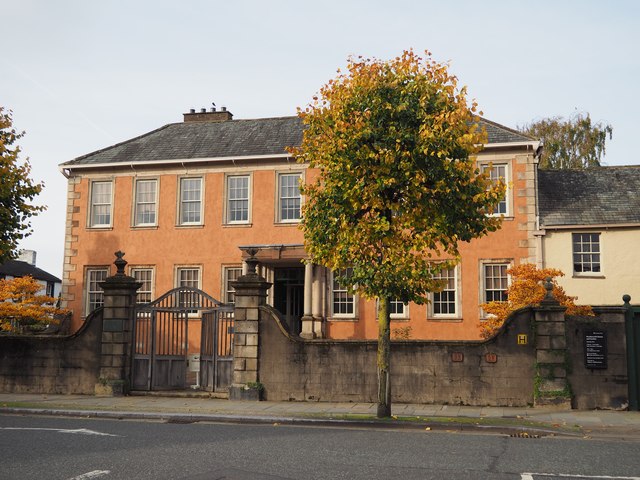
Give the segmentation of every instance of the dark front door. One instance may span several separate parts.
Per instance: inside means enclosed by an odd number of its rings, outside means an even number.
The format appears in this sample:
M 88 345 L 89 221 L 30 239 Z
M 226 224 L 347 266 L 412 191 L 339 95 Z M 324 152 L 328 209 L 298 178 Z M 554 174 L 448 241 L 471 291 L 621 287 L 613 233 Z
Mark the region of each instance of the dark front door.
M 304 313 L 304 267 L 287 267 L 274 269 L 274 306 L 283 316 L 288 325 L 291 332 L 295 334 L 299 334 L 301 330 L 301 319 Z

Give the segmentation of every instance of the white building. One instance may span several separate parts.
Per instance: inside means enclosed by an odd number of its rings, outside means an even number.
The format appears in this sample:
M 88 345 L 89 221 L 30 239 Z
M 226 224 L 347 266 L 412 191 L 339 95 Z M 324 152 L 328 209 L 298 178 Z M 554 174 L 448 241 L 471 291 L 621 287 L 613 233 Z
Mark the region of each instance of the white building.
M 640 304 L 640 166 L 617 166 L 578 170 L 539 170 L 538 181 L 541 261 L 544 267 L 558 268 L 566 274 L 558 280 L 569 295 L 578 297 L 577 303 L 595 305 L 621 305 L 623 293 L 631 295 L 631 304 Z
M 36 252 L 32 250 L 22 250 L 17 260 L 8 261 L 0 265 L 0 279 L 10 279 L 27 276 L 30 276 L 36 280 L 42 285 L 42 289 L 38 294 L 45 294 L 56 298 L 60 295 L 62 282 L 59 278 L 37 267 L 36 266 Z

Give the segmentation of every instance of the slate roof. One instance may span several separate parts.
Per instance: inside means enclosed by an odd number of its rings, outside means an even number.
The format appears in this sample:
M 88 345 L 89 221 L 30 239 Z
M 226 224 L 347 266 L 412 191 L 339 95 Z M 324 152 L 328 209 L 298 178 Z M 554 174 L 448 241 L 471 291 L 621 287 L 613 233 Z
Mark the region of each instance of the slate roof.
M 298 116 L 244 120 L 233 120 L 218 122 L 184 122 L 170 124 L 135 138 L 77 158 L 60 165 L 69 169 L 76 165 L 90 165 L 128 163 L 207 158 L 241 157 L 281 155 L 286 153 L 285 147 L 300 145 L 304 128 Z M 496 143 L 531 142 L 533 139 L 507 127 L 482 119 L 481 123 L 487 130 L 489 144 Z
M 538 140 L 534 138 L 519 132 L 518 131 L 488 120 L 483 118 L 482 118 L 479 123 L 486 128 L 488 139 L 488 144 L 505 143 L 509 143 L 530 142 Z
M 579 170 L 539 170 L 538 175 L 539 212 L 541 227 L 577 225 L 591 225 L 640 223 L 640 166 L 616 166 Z
M 45 271 L 26 262 L 15 260 L 10 260 L 0 265 L 0 276 L 5 275 L 16 277 L 21 277 L 29 275 L 33 277 L 34 279 L 48 282 L 61 283 L 61 280 L 53 275 Z

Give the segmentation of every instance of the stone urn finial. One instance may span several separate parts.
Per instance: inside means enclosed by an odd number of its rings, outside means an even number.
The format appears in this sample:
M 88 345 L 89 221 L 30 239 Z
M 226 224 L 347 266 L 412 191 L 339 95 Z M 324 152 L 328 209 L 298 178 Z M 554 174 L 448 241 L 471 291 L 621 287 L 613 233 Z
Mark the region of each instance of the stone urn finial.
M 558 302 L 553 294 L 553 289 L 554 285 L 553 285 L 551 277 L 546 277 L 543 284 L 546 291 L 545 296 L 541 303 L 546 304 L 557 304 Z
M 125 276 L 125 266 L 126 266 L 128 262 L 122 258 L 125 254 L 125 252 L 124 252 L 120 251 L 115 252 L 115 256 L 117 257 L 113 264 L 115 264 L 117 269 L 116 276 Z
M 257 275 L 257 267 L 259 260 L 255 257 L 259 250 L 255 248 L 250 248 L 246 250 L 246 251 L 249 256 L 245 261 L 247 265 L 247 275 Z

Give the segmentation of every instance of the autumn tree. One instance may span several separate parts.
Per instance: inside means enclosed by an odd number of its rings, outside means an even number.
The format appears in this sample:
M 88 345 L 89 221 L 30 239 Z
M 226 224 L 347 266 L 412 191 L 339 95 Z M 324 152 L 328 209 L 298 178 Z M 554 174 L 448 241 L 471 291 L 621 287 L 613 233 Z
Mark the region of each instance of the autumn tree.
M 45 295 L 38 294 L 43 288 L 41 284 L 30 276 L 11 279 L 0 279 L 0 331 L 20 332 L 26 327 L 44 328 L 46 325 L 59 323 L 56 316 L 66 314 L 67 311 L 55 307 L 55 298 Z
M 528 135 L 543 140 L 543 146 L 539 167 L 543 169 L 561 169 L 598 167 L 605 152 L 606 140 L 612 138 L 612 126 L 601 122 L 592 123 L 589 113 L 577 113 L 568 119 L 560 117 L 545 118 L 520 127 L 520 131 Z
M 552 292 L 555 299 L 563 306 L 567 307 L 566 314 L 571 315 L 593 315 L 592 307 L 576 305 L 575 301 L 577 297 L 568 296 L 564 290 L 557 282 L 556 277 L 565 276 L 561 270 L 550 268 L 539 269 L 533 264 L 526 263 L 511 267 L 507 272 L 511 278 L 511 283 L 507 290 L 507 302 L 491 302 L 480 305 L 488 315 L 487 319 L 480 324 L 481 336 L 488 339 L 495 334 L 511 313 L 521 308 L 539 305 L 547 294 L 544 285 L 545 279 L 550 278 L 553 286 Z
M 41 191 L 43 187 L 43 183 L 34 183 L 29 177 L 31 169 L 28 159 L 23 162 L 19 161 L 20 147 L 14 144 L 24 135 L 24 132 L 17 132 L 13 127 L 11 111 L 6 111 L 0 105 L 0 176 L 1 180 L 0 185 L 0 264 L 15 257 L 19 241 L 30 234 L 30 218 L 45 208 L 41 206 L 35 206 L 30 203 Z
M 478 128 L 475 102 L 467 105 L 466 88 L 458 89 L 456 77 L 448 73 L 447 65 L 434 61 L 428 51 L 423 59 L 412 51 L 407 51 L 389 61 L 351 57 L 346 71 L 328 82 L 308 106 L 299 113 L 306 127 L 301 146 L 293 151 L 298 160 L 318 170 L 318 180 L 302 185 L 305 201 L 302 224 L 307 252 L 313 262 L 332 268 L 339 282 L 366 298 L 378 300 L 378 417 L 387 417 L 391 414 L 390 355 L 390 299 L 425 303 L 429 292 L 443 288 L 434 276 L 457 261 L 459 244 L 499 228 L 500 219 L 487 215 L 504 195 L 504 184 L 494 184 L 479 171 L 472 156 L 486 140 L 486 134 Z M 441 256 L 450 259 L 446 262 L 433 261 Z

